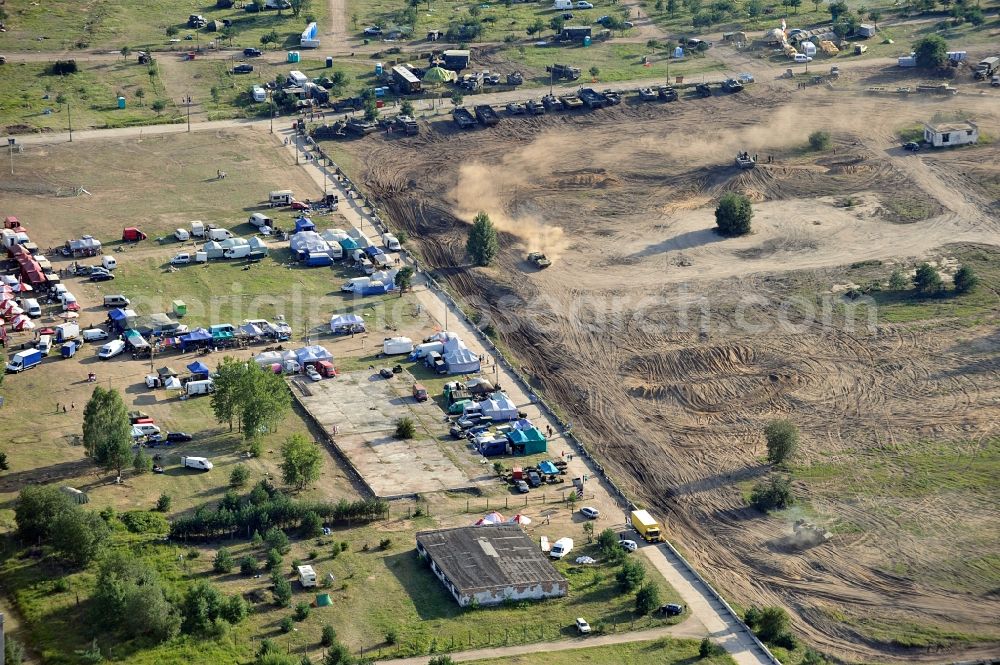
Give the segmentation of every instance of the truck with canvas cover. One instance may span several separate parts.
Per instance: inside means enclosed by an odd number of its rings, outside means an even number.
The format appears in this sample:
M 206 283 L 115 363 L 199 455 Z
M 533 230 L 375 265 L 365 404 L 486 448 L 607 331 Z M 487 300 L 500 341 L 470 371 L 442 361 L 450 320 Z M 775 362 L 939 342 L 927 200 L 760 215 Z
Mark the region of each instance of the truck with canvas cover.
M 500 117 L 490 105 L 485 104 L 475 106 L 475 113 L 476 117 L 481 124 L 488 127 L 494 126 L 499 123 Z
M 982 59 L 976 66 L 974 73 L 975 80 L 986 80 L 990 79 L 992 75 L 1000 71 L 1000 57 L 994 56 L 993 56 Z
M 570 80 L 576 80 L 580 78 L 581 72 L 580 68 L 562 64 L 554 64 L 556 65 L 546 66 L 546 72 L 550 74 L 551 78 L 557 80 L 565 79 Z
M 630 521 L 632 525 L 645 541 L 653 543 L 664 542 L 665 540 L 659 525 L 646 510 L 635 510 L 630 513 Z

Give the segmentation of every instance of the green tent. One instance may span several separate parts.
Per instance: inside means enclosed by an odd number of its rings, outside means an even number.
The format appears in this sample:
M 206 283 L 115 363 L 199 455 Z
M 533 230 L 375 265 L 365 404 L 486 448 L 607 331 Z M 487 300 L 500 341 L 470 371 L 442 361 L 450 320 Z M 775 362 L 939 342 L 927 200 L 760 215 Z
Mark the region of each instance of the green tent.
M 457 79 L 457 73 L 444 69 L 441 67 L 431 67 L 425 74 L 422 80 L 424 83 L 433 84 L 440 84 L 449 82 Z
M 326 607 L 332 605 L 332 601 L 330 595 L 327 593 L 323 593 L 316 596 L 316 607 Z
M 532 427 L 524 430 L 515 430 L 506 435 L 511 444 L 511 450 L 514 455 L 529 455 L 547 452 L 547 443 L 545 437 L 537 427 Z

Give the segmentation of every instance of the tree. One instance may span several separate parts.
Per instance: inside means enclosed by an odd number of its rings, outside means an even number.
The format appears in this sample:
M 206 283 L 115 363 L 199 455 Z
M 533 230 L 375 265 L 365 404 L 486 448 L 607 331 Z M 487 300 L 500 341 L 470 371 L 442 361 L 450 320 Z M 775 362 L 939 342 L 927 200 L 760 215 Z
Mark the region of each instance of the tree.
M 774 464 L 779 464 L 787 460 L 795 451 L 798 443 L 799 433 L 796 426 L 788 420 L 776 420 L 769 423 L 764 430 L 767 443 L 768 461 Z
M 287 535 L 281 529 L 275 528 L 271 528 L 265 533 L 264 542 L 269 549 L 273 549 L 283 554 L 290 552 L 290 544 Z
M 141 446 L 133 458 L 133 469 L 137 475 L 141 475 L 150 472 L 154 462 Z
M 667 0 L 666 7 L 668 13 L 671 18 L 675 15 L 678 8 L 678 0 Z
M 847 4 L 844 0 L 837 0 L 839 1 L 830 3 L 828 9 L 831 15 L 833 22 L 837 22 L 840 17 L 848 12 L 849 8 Z
M 753 487 L 750 497 L 751 504 L 759 510 L 766 513 L 773 509 L 784 509 L 794 503 L 790 478 L 777 476 L 773 476 L 768 480 L 762 480 Z
M 799 665 L 827 665 L 828 661 L 821 653 L 809 648 L 807 648 Z
M 75 506 L 73 509 L 63 512 L 54 519 L 51 526 L 51 542 L 54 550 L 75 565 L 81 567 L 86 565 L 97 557 L 107 545 L 110 534 L 110 530 L 106 522 L 96 513 Z
M 485 267 L 489 265 L 499 252 L 499 244 L 497 231 L 486 212 L 479 212 L 475 218 L 470 231 L 466 247 L 467 251 L 472 257 L 476 265 Z
M 156 510 L 160 512 L 169 512 L 172 502 L 171 496 L 165 493 L 161 493 L 157 501 Z
M 590 68 L 589 71 L 593 79 L 597 79 L 600 73 L 600 68 L 595 65 Z
M 103 558 L 100 564 L 92 600 L 94 624 L 109 631 L 122 632 L 128 637 L 148 636 L 155 642 L 161 642 L 176 636 L 180 629 L 181 619 L 176 609 L 166 598 L 155 571 L 140 559 L 126 552 L 113 552 Z
M 720 645 L 712 641 L 709 637 L 705 637 L 700 644 L 699 649 L 699 656 L 702 658 L 706 658 L 720 656 L 725 653 L 725 649 Z
M 412 103 L 409 99 L 404 99 L 400 105 L 400 115 L 413 116 L 414 112 L 414 107 Z
M 412 279 L 414 272 L 413 268 L 409 266 L 404 266 L 398 270 L 394 279 L 394 283 L 400 292 L 400 297 L 402 297 L 403 293 L 411 288 Z
M 741 236 L 749 233 L 751 229 L 751 221 L 753 214 L 752 206 L 749 198 L 741 194 L 727 192 L 721 197 L 715 212 L 716 221 L 720 235 L 727 237 Z
M 888 286 L 892 291 L 900 291 L 906 289 L 909 284 L 904 273 L 899 267 L 893 270 L 890 276 Z
M 308 538 L 313 538 L 322 535 L 323 531 L 323 524 L 322 519 L 317 512 L 310 510 L 303 515 L 300 525 L 300 529 L 303 537 Z
M 882 14 L 880 10 L 876 9 L 871 9 L 868 13 L 869 20 L 872 20 L 873 26 L 877 29 L 878 27 L 878 21 L 882 18 Z
M 143 88 L 139 87 L 134 92 L 135 96 L 139 101 L 141 107 L 143 103 L 142 101 L 145 96 L 145 92 Z M 57 102 L 58 104 L 58 97 Z
M 928 35 L 915 43 L 913 46 L 917 66 L 926 69 L 936 69 L 942 67 L 947 63 L 948 57 L 947 53 L 948 49 L 947 43 L 943 38 L 938 35 Z
M 640 587 L 645 578 L 646 571 L 642 563 L 635 559 L 631 558 L 626 558 L 622 564 L 621 568 L 616 574 L 616 580 L 620 588 L 625 591 L 632 591 Z
M 545 30 L 545 25 L 542 19 L 536 18 L 533 22 L 528 25 L 525 30 L 528 36 L 533 36 Z
M 245 555 L 240 561 L 240 573 L 245 576 L 250 576 L 256 574 L 258 566 L 256 559 L 250 555 Z
M 162 113 L 166 107 L 166 103 L 162 100 L 157 99 L 151 105 L 152 110 L 158 114 Z
M 339 642 L 335 642 L 327 651 L 322 663 L 324 665 L 352 665 L 355 661 L 346 646 Z
M 74 505 L 68 496 L 54 486 L 27 485 L 19 494 L 15 509 L 15 520 L 18 530 L 18 534 L 23 541 L 30 543 L 46 540 L 51 532 L 52 524 L 58 516 L 73 509 Z
M 939 272 L 933 267 L 926 262 L 920 264 L 917 268 L 913 280 L 914 285 L 918 294 L 923 296 L 934 295 L 943 290 L 943 284 Z
M 549 23 L 549 27 L 556 33 L 561 33 L 565 24 L 565 19 L 563 19 L 561 15 L 556 15 L 550 19 Z
M 336 632 L 332 625 L 327 624 L 323 626 L 321 633 L 321 638 L 320 642 L 322 647 L 330 647 L 336 642 Z
M 263 370 L 252 359 L 243 361 L 226 356 L 220 364 L 214 382 L 214 390 L 211 400 L 211 406 L 218 422 L 228 422 L 231 429 L 234 420 L 239 423 L 244 441 L 253 442 L 264 432 L 276 425 L 290 408 L 291 399 L 283 379 L 272 372 Z
M 823 151 L 829 149 L 831 144 L 831 137 L 829 132 L 821 130 L 818 130 L 811 133 L 808 139 L 810 147 L 814 150 L 819 151 Z
M 116 471 L 119 478 L 125 465 L 133 461 L 132 449 L 131 424 L 125 404 L 117 390 L 96 387 L 84 410 L 83 441 L 86 453 L 102 468 Z
M 464 97 L 460 90 L 456 88 L 453 92 L 450 98 L 450 100 L 455 107 L 461 106 L 463 102 Z
M 235 565 L 234 559 L 228 548 L 222 547 L 217 552 L 213 562 L 213 570 L 218 573 L 227 574 L 231 572 Z
M 176 36 L 179 32 L 179 28 L 175 25 L 171 25 L 166 28 L 165 32 L 168 37 L 172 37 Z
M 587 537 L 587 542 L 592 544 L 593 540 L 594 530 L 593 522 L 589 521 L 583 524 L 583 529 L 584 533 Z
M 640 615 L 648 615 L 657 609 L 660 605 L 660 595 L 658 587 L 653 582 L 647 582 L 638 591 L 636 597 L 636 613 Z
M 123 46 L 120 50 L 120 52 L 123 57 L 123 59 L 127 61 L 128 58 L 131 52 L 131 48 L 127 46 Z
M 762 608 L 755 632 L 760 639 L 768 642 L 772 641 L 789 632 L 789 618 L 785 610 L 780 607 L 773 606 Z
M 280 607 L 289 607 L 292 596 L 292 590 L 289 582 L 279 570 L 275 570 L 272 574 L 273 594 L 276 604 Z
M 411 439 L 415 437 L 416 430 L 414 421 L 408 417 L 402 417 L 396 421 L 396 425 L 395 436 L 400 439 Z
M 282 447 L 282 453 L 283 461 L 281 465 L 284 481 L 299 490 L 303 489 L 310 483 L 314 482 L 319 478 L 322 465 L 322 459 L 321 452 L 317 444 L 300 434 L 294 434 L 286 440 Z
M 608 552 L 616 549 L 620 549 L 620 540 L 613 529 L 609 528 L 605 528 L 598 536 L 598 544 L 601 550 L 606 556 Z
M 311 6 L 311 0 L 290 0 L 291 8 L 294 17 L 298 18 L 301 12 L 306 11 L 308 12 Z
M 364 98 L 364 116 L 366 121 L 373 122 L 379 117 L 379 110 L 376 99 L 372 96 Z
M 965 266 L 961 266 L 955 273 L 953 279 L 956 293 L 963 294 L 973 291 L 979 283 L 979 279 L 971 267 Z
M 746 7 L 747 15 L 751 18 L 757 18 L 763 14 L 765 6 L 762 0 L 748 0 Z
M 236 488 L 243 487 L 249 479 L 249 470 L 247 466 L 243 464 L 237 464 L 230 473 L 229 484 L 232 487 Z

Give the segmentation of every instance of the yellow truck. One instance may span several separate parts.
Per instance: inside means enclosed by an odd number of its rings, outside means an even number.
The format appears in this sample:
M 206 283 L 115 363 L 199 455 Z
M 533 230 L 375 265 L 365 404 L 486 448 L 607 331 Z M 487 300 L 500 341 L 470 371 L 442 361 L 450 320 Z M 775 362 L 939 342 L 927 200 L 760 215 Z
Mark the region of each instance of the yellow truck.
M 630 520 L 632 525 L 645 541 L 652 543 L 664 542 L 665 540 L 659 524 L 646 510 L 633 510 L 630 515 Z

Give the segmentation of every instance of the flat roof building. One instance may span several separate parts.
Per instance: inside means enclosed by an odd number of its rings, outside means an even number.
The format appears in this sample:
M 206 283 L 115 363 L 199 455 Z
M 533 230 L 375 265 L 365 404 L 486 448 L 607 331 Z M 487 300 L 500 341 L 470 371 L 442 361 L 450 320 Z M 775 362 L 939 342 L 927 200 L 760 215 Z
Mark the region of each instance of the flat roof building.
M 431 569 L 462 607 L 475 603 L 482 606 L 495 605 L 508 600 L 532 600 L 566 596 L 569 583 L 556 570 L 537 544 L 515 523 L 464 527 L 418 532 L 416 538 L 418 555 L 429 561 Z
M 924 140 L 935 147 L 943 147 L 977 143 L 979 136 L 978 128 L 975 123 L 968 121 L 962 121 L 933 124 L 924 124 Z

